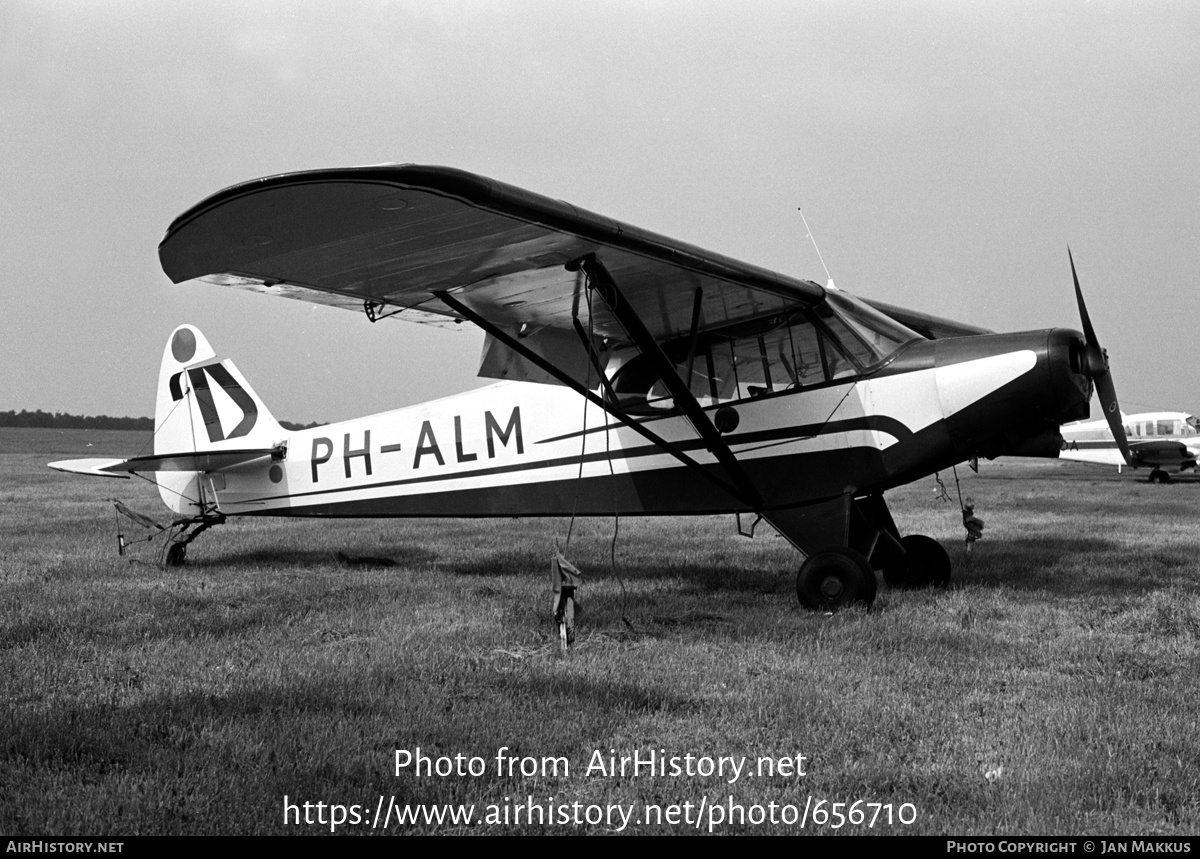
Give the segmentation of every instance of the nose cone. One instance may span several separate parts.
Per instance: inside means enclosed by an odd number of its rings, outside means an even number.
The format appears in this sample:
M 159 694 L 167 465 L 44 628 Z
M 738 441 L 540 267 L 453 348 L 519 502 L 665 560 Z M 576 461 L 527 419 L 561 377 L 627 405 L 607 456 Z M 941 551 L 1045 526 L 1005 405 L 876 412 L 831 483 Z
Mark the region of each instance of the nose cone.
M 1052 329 L 1047 336 L 1046 366 L 1051 377 L 1052 396 L 1060 411 L 1051 416 L 1057 425 L 1070 421 L 1088 417 L 1089 405 L 1093 392 L 1093 381 L 1088 369 L 1087 347 L 1082 335 L 1074 330 L 1064 329 Z
M 956 449 L 964 456 L 979 455 L 990 457 L 1013 452 L 1041 435 L 1051 444 L 1061 423 L 1087 416 L 1092 385 L 1086 373 L 1086 348 L 1081 334 L 1066 328 L 1041 331 L 939 340 L 936 362 L 938 389 L 950 435 Z

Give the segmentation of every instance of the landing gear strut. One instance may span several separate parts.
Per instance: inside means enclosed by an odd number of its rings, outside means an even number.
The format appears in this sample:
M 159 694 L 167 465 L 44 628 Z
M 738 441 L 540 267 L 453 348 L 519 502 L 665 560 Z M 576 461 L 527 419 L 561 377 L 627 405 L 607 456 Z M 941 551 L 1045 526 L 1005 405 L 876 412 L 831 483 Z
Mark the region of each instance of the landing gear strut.
M 172 530 L 164 550 L 162 563 L 164 567 L 181 566 L 186 559 L 187 545 L 209 528 L 224 523 L 225 515 L 217 514 L 189 519 L 181 519 L 172 524 Z

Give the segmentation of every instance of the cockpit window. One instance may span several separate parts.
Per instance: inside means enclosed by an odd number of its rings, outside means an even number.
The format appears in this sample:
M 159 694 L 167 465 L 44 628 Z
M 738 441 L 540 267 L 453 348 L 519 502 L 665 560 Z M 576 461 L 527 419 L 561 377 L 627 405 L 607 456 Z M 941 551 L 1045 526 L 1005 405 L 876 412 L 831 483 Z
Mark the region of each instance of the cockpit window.
M 702 407 L 742 400 L 859 376 L 891 355 L 900 345 L 921 336 L 847 295 L 829 292 L 828 302 L 810 310 L 805 309 L 703 333 L 692 343 L 691 338 L 681 338 L 662 346 L 666 356 Z M 631 414 L 662 414 L 676 407 L 651 358 L 635 352 L 612 374 L 612 389 L 620 405 Z

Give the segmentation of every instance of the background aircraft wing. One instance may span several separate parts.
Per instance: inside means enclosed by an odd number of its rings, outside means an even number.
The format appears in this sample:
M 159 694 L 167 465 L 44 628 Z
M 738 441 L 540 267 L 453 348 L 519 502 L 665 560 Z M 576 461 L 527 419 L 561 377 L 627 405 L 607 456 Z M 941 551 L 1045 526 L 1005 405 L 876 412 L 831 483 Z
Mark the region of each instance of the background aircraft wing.
M 1156 468 L 1179 467 L 1196 461 L 1198 455 L 1182 442 L 1173 440 L 1129 440 L 1130 466 Z M 1081 441 L 1069 442 L 1059 454 L 1060 459 L 1109 465 L 1125 465 L 1125 461 L 1115 442 L 1110 439 L 1101 441 Z
M 1177 466 L 1196 460 L 1196 455 L 1184 442 L 1172 440 L 1142 440 L 1138 441 L 1130 440 L 1129 445 L 1132 464 L 1138 466 L 1158 467 Z

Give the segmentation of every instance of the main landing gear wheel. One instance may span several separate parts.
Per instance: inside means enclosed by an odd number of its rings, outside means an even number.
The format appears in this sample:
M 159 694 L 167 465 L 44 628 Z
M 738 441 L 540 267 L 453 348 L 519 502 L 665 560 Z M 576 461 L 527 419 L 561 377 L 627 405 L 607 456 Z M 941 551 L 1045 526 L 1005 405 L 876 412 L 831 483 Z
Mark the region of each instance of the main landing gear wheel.
M 1155 468 L 1150 472 L 1149 479 L 1150 484 L 1159 483 L 1165 484 L 1170 482 L 1170 477 L 1167 472 L 1157 468 Z
M 884 580 L 889 586 L 904 589 L 916 589 L 930 586 L 945 587 L 949 584 L 951 577 L 951 563 L 947 552 L 939 542 L 928 536 L 916 534 L 903 537 L 900 541 L 907 555 L 901 564 L 884 568 L 883 573 Z
M 167 550 L 165 558 L 165 566 L 170 567 L 179 566 L 183 564 L 186 556 L 186 543 L 177 542 L 171 544 Z
M 823 611 L 836 611 L 854 604 L 861 604 L 869 607 L 875 599 L 877 588 L 875 575 L 868 562 L 859 552 L 844 548 L 834 548 L 814 554 L 805 561 L 798 572 L 796 588 L 800 603 L 807 609 Z

